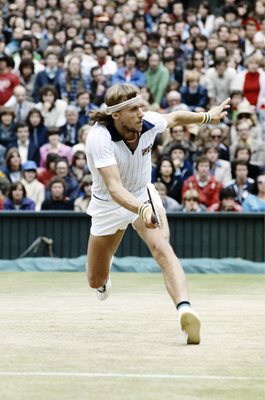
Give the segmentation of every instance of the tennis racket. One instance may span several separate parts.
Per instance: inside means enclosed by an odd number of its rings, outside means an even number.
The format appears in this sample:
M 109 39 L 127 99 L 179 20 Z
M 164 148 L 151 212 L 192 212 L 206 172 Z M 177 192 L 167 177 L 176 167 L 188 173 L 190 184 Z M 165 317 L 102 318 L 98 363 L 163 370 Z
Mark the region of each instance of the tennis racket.
M 147 190 L 149 199 L 152 209 L 155 221 L 160 229 L 162 229 L 163 225 L 163 218 L 162 218 L 164 207 L 161 199 L 153 184 L 148 182 L 147 186 Z

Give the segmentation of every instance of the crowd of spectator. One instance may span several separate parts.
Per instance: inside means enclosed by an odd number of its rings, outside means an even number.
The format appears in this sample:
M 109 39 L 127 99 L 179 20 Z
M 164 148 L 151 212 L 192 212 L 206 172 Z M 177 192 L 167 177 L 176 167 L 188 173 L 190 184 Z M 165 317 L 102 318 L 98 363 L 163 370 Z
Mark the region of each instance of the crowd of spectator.
M 167 113 L 176 110 L 204 111 L 230 97 L 231 107 L 225 120 L 217 126 L 210 125 L 178 126 L 157 135 L 152 151 L 152 179 L 168 212 L 265 211 L 265 0 L 225 0 L 215 4 L 215 8 L 211 10 L 211 2 L 203 0 L 194 8 L 184 1 L 162 0 L 37 0 L 33 2 L 22 0 L 0 1 L 0 210 L 67 210 L 86 211 L 91 197 L 92 179 L 86 163 L 85 142 L 90 129 L 88 112 L 103 106 L 106 89 L 115 83 L 131 83 L 139 87 L 147 110 Z

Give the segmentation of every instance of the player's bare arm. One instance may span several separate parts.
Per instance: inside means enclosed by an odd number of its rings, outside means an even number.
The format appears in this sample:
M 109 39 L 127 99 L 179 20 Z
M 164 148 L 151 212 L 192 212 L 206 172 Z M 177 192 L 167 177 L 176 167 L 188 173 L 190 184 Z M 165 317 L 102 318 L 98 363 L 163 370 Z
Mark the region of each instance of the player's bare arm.
M 112 166 L 103 167 L 98 169 L 111 196 L 113 200 L 121 206 L 137 214 L 141 205 L 137 199 L 123 186 L 121 181 L 120 176 L 117 165 L 110 165 Z M 156 228 L 158 225 L 152 222 L 152 210 L 150 206 L 145 212 L 143 217 L 146 227 L 151 228 Z
M 227 114 L 226 110 L 230 107 L 229 103 L 231 98 L 228 98 L 218 106 L 211 108 L 208 113 L 202 112 L 196 113 L 198 112 L 182 111 L 177 111 L 163 115 L 167 121 L 169 128 L 180 125 L 184 125 L 197 124 L 207 123 L 207 114 L 209 115 L 209 119 L 208 123 L 214 124 L 218 124 Z

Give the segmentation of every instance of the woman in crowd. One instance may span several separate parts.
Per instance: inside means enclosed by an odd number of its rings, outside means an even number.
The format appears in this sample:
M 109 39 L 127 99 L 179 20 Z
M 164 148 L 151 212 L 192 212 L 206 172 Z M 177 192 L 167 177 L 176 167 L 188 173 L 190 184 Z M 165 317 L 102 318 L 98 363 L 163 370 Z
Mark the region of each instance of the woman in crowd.
M 38 148 L 47 143 L 47 128 L 44 124 L 44 119 L 39 109 L 35 108 L 34 108 L 30 110 L 26 119 L 26 124 L 28 125 L 30 133 L 30 141 Z
M 41 101 L 35 105 L 40 110 L 42 115 L 44 119 L 44 123 L 48 128 L 53 127 L 59 127 L 63 126 L 66 122 L 66 118 L 65 113 L 67 107 L 67 103 L 64 100 L 58 99 L 58 95 L 56 90 L 53 85 L 44 85 L 40 90 L 40 97 Z
M 72 161 L 72 165 L 70 166 L 70 170 L 72 174 L 76 179 L 78 182 L 79 183 L 81 182 L 83 178 L 88 172 L 87 162 L 86 157 L 86 153 L 82 151 L 78 151 L 74 153 Z
M 254 194 L 249 194 L 243 203 L 243 210 L 249 212 L 265 212 L 265 173 L 258 175 L 255 182 L 255 186 L 253 190 Z
M 89 173 L 83 177 L 83 178 L 80 185 L 80 189 L 81 195 L 75 200 L 74 205 L 74 210 L 77 211 L 86 212 L 91 199 L 92 191 L 91 193 L 92 181 L 92 177 Z
M 26 191 L 24 186 L 21 182 L 17 181 L 19 182 L 13 182 L 10 186 L 8 192 L 7 197 L 4 201 L 4 210 L 35 210 L 35 203 L 30 199 L 26 196 Z
M 65 157 L 68 161 L 69 165 L 71 165 L 72 159 L 72 148 L 60 142 L 60 134 L 59 129 L 55 128 L 50 128 L 47 132 L 48 139 L 48 143 L 44 144 L 40 149 L 40 167 L 44 167 L 44 166 L 46 162 L 47 156 L 50 152 L 56 154 L 61 157 Z
M 19 181 L 22 179 L 22 168 L 21 157 L 17 148 L 13 147 L 7 151 L 7 153 L 5 159 L 5 165 L 2 169 L 2 171 L 10 182 L 14 182 Z
M 168 196 L 173 198 L 174 199 L 179 203 L 181 203 L 182 178 L 178 176 L 175 175 L 175 171 L 173 163 L 169 157 L 162 157 L 157 166 L 157 182 L 163 182 L 167 189 L 167 194 Z

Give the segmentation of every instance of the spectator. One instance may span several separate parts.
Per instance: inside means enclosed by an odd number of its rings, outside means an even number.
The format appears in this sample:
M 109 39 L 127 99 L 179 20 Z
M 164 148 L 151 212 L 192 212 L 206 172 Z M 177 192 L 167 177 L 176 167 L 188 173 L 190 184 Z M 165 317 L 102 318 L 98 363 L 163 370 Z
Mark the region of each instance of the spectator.
M 22 167 L 21 158 L 19 152 L 17 148 L 11 148 L 7 151 L 5 159 L 4 166 L 2 169 L 2 171 L 10 182 L 16 182 L 21 180 L 22 178 Z
M 181 199 L 182 178 L 180 176 L 176 176 L 175 174 L 175 170 L 174 165 L 170 158 L 163 156 L 159 161 L 157 167 L 157 182 L 161 182 L 166 186 L 167 190 L 167 195 L 175 200 L 180 203 Z
M 10 107 L 5 107 L 5 106 L 0 108 L 0 144 L 5 147 L 8 147 L 15 139 L 15 125 L 14 121 L 15 115 L 14 110 Z
M 160 105 L 166 89 L 169 82 L 169 72 L 165 66 L 161 62 L 159 54 L 155 53 L 150 55 L 149 60 L 149 67 L 145 73 L 147 82 L 147 85 L 151 91 L 155 98 L 155 101 Z
M 45 59 L 45 69 L 37 74 L 35 83 L 34 88 L 34 95 L 33 95 L 35 103 L 42 101 L 41 96 L 40 90 L 45 86 L 49 85 L 49 86 L 54 88 L 59 98 L 61 97 L 60 86 L 59 82 L 62 71 L 59 67 L 59 60 L 58 55 L 54 52 L 47 52 Z
M 238 212 L 242 211 L 242 207 L 234 200 L 234 195 L 233 191 L 229 188 L 222 188 L 219 195 L 219 202 L 217 203 L 212 204 L 211 206 L 207 208 L 207 211 L 211 211 L 213 212 L 217 211 L 230 212 Z
M 86 157 L 86 153 L 84 151 L 78 150 L 73 154 L 72 165 L 71 164 L 70 169 L 72 176 L 74 176 L 78 182 L 79 183 L 80 183 L 85 175 L 89 173 L 88 169 Z
M 60 91 L 62 99 L 71 104 L 75 105 L 77 100 L 77 93 L 82 90 L 89 91 L 90 89 L 89 75 L 82 73 L 81 68 L 81 63 L 80 58 L 76 56 L 72 56 L 68 61 L 67 65 L 66 70 L 61 73 L 59 79 Z
M 54 153 L 49 153 L 47 156 L 45 166 L 44 168 L 39 168 L 39 169 L 37 177 L 40 182 L 44 184 L 45 187 L 49 184 L 50 180 L 56 175 L 55 172 L 55 163 L 58 158 L 58 155 Z
M 227 187 L 231 189 L 233 193 L 234 197 L 235 200 L 240 204 L 242 204 L 249 194 L 253 192 L 254 185 L 254 181 L 253 179 L 248 177 L 248 171 L 247 162 L 243 160 L 237 160 L 234 164 L 235 179 L 233 179 Z
M 37 103 L 36 108 L 38 108 L 43 116 L 44 120 L 44 123 L 48 128 L 53 127 L 59 127 L 63 126 L 66 122 L 65 112 L 67 107 L 67 103 L 63 100 L 57 99 L 57 92 L 53 85 L 43 86 L 40 90 L 40 96 L 41 102 Z
M 77 179 L 73 176 L 69 167 L 69 165 L 66 158 L 60 157 L 55 162 L 55 170 L 56 176 L 63 179 L 66 185 L 65 190 L 65 195 L 72 200 L 74 200 L 78 197 L 79 191 L 79 187 Z
M 112 76 L 112 84 L 119 83 L 130 83 L 135 85 L 139 87 L 141 87 L 145 86 L 146 82 L 145 76 L 137 67 L 137 60 L 136 53 L 132 50 L 128 50 L 125 54 L 125 66 L 118 69 L 116 73 Z
M 0 169 L 0 210 L 3 210 L 3 205 L 5 197 L 6 199 L 6 194 L 10 185 L 10 183 L 3 172 Z
M 24 163 L 28 160 L 30 160 L 35 161 L 38 166 L 40 158 L 39 148 L 35 146 L 35 144 L 30 141 L 29 136 L 29 130 L 28 126 L 24 123 L 21 123 L 16 126 L 16 140 L 10 144 L 10 147 L 15 147 L 17 148 L 20 155 L 21 161 L 23 163 Z
M 229 184 L 232 178 L 231 171 L 231 166 L 230 162 L 223 160 L 219 158 L 219 153 L 218 148 L 215 144 L 211 143 L 207 143 L 204 151 L 211 164 L 211 167 L 210 172 L 215 178 L 218 181 L 225 187 Z
M 47 210 L 45 211 L 54 210 L 70 210 L 68 211 L 74 210 L 74 206 L 73 201 L 68 199 L 65 194 L 66 185 L 63 179 L 58 177 L 53 177 L 49 184 L 49 188 L 50 194 L 49 198 L 45 200 L 42 204 L 41 210 Z
M 35 210 L 35 204 L 32 200 L 28 198 L 26 194 L 26 190 L 24 186 L 21 182 L 17 181 L 19 182 L 13 182 L 10 186 L 8 192 L 7 197 L 4 201 L 4 210 L 17 210 L 22 211 L 20 210 L 26 211 L 31 210 Z
M 65 157 L 70 165 L 72 161 L 72 151 L 71 147 L 61 143 L 60 138 L 60 133 L 58 129 L 56 128 L 50 128 L 47 133 L 48 137 L 48 143 L 41 146 L 40 151 L 40 167 L 43 167 L 45 165 L 47 156 L 50 153 L 54 153 L 61 157 Z
M 92 192 L 91 193 L 92 181 L 92 176 L 87 174 L 82 179 L 80 186 L 81 195 L 75 200 L 74 205 L 74 209 L 75 211 L 86 212 L 89 204 L 91 200 Z
M 198 191 L 195 189 L 190 189 L 186 191 L 183 197 L 183 204 L 181 210 L 183 212 L 187 213 L 192 212 L 196 212 L 196 213 L 200 212 L 204 212 L 206 209 L 206 207 L 202 204 L 200 202 L 200 197 Z
M 78 139 L 78 131 L 80 127 L 79 123 L 78 122 L 78 110 L 75 106 L 71 105 L 68 105 L 66 109 L 65 116 L 66 114 L 66 124 L 61 127 L 60 130 L 60 136 L 61 142 L 71 147 L 77 143 Z
M 181 145 L 185 150 L 185 159 L 191 161 L 196 151 L 196 146 L 192 141 L 188 139 L 187 131 L 185 126 L 177 126 L 170 129 L 170 133 L 171 137 L 170 138 L 167 142 L 163 144 L 163 148 L 162 150 L 163 154 L 169 154 L 170 151 L 173 146 L 177 145 Z
M 180 91 L 182 98 L 182 102 L 188 106 L 190 111 L 203 112 L 205 111 L 208 103 L 208 99 L 207 90 L 205 87 L 200 85 L 200 74 L 196 71 L 191 71 L 186 74 L 186 85 L 181 87 Z
M 34 108 L 29 111 L 26 121 L 26 123 L 29 128 L 30 136 L 29 135 L 30 142 L 34 144 L 36 148 L 40 148 L 43 144 L 47 143 L 47 128 L 44 124 L 44 119 L 39 109 L 35 108 Z
M 11 97 L 13 93 L 14 88 L 20 83 L 19 78 L 17 75 L 10 71 L 9 67 L 10 59 L 8 56 L 2 53 L 1 55 L 0 53 L 0 106 L 4 106 Z
M 36 77 L 33 60 L 25 59 L 20 62 L 19 69 L 19 75 L 20 83 L 22 84 L 26 91 L 26 100 L 32 102 L 34 102 L 33 94 L 34 90 L 35 83 Z
M 183 110 L 185 111 L 189 109 L 187 105 L 185 103 L 181 102 L 181 93 L 176 90 L 171 90 L 167 93 L 166 97 L 166 101 L 167 107 L 165 110 L 165 113 L 169 113 L 173 111 L 178 111 Z
M 35 107 L 34 103 L 26 99 L 26 90 L 22 85 L 18 85 L 14 88 L 13 95 L 6 104 L 6 105 L 11 107 L 14 109 L 15 113 L 15 123 L 24 123 L 27 117 L 30 110 Z
M 205 156 L 200 156 L 196 162 L 196 171 L 194 175 L 189 178 L 183 183 L 182 194 L 182 198 L 184 199 L 185 192 L 190 189 L 196 189 L 199 194 L 200 203 L 208 207 L 217 202 L 219 198 L 219 194 L 222 187 L 221 183 L 217 181 L 214 177 L 210 175 L 210 163 L 209 159 Z
M 219 154 L 219 158 L 223 160 L 229 161 L 230 159 L 230 154 L 229 147 L 224 143 L 227 139 L 225 135 L 225 132 L 222 126 L 218 125 L 220 126 L 212 126 L 210 131 L 209 134 L 209 140 L 211 140 L 217 146 Z
M 215 61 L 215 67 L 209 68 L 206 73 L 207 83 L 207 87 L 210 105 L 218 104 L 225 100 L 229 96 L 231 89 L 232 85 L 236 78 L 236 71 L 232 68 L 227 66 L 227 62 L 226 59 L 219 59 Z
M 180 204 L 175 200 L 167 195 L 167 189 L 165 184 L 161 182 L 156 182 L 154 185 L 159 194 L 166 212 L 172 213 L 170 212 L 178 212 L 181 208 Z
M 248 172 L 248 177 L 252 178 L 254 181 L 258 175 L 259 175 L 261 171 L 260 167 L 250 162 L 251 156 L 251 148 L 247 145 L 240 145 L 236 148 L 235 153 L 235 160 L 243 160 L 247 162 Z M 232 164 L 232 178 L 235 178 L 234 167 L 234 161 Z
M 78 143 L 72 147 L 72 150 L 73 154 L 77 151 L 81 151 L 85 152 L 86 143 L 86 139 L 91 127 L 90 125 L 84 125 L 79 129 L 78 134 Z
M 104 100 L 106 92 L 108 85 L 107 81 L 100 66 L 96 66 L 91 69 L 91 79 L 92 77 L 91 84 L 91 101 L 97 106 L 101 106 L 104 102 Z
M 89 117 L 88 112 L 97 108 L 97 106 L 91 102 L 90 97 L 90 93 L 87 92 L 83 90 L 77 93 L 77 99 L 78 119 L 78 125 L 81 127 L 89 122 Z
M 42 203 L 43 203 L 45 196 L 45 187 L 42 183 L 38 181 L 37 176 L 37 164 L 33 161 L 28 161 L 22 165 L 23 177 L 21 181 L 25 188 L 26 189 L 27 197 L 33 201 L 34 201 L 35 205 L 35 209 L 36 211 L 40 211 Z
M 114 75 L 117 70 L 117 66 L 116 62 L 113 61 L 109 55 L 108 57 L 108 52 L 109 44 L 107 39 L 106 38 L 102 38 L 102 40 L 98 40 L 94 43 L 94 47 L 96 56 L 96 60 L 98 64 L 102 69 L 104 77 L 107 79 Z
M 255 186 L 253 190 L 253 194 L 249 194 L 246 198 L 243 203 L 243 210 L 249 212 L 264 212 L 265 210 L 265 174 L 263 173 L 259 175 L 258 175 L 256 179 Z
M 173 146 L 172 146 L 169 153 L 171 159 L 174 165 L 175 169 L 175 173 L 177 176 L 181 176 L 181 177 L 183 181 L 193 175 L 193 167 L 191 163 L 186 159 L 185 158 L 185 149 L 182 145 L 178 144 L 177 144 Z

